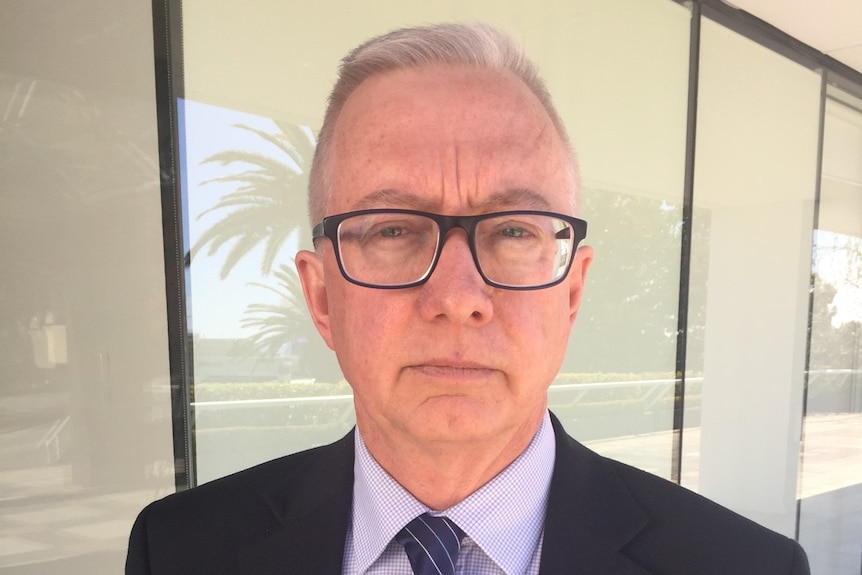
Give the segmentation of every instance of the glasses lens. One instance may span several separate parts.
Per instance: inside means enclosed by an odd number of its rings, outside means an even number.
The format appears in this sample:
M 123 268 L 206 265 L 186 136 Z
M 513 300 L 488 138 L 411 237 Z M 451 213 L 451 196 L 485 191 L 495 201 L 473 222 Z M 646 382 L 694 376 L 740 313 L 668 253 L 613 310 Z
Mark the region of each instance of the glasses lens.
M 548 215 L 524 214 L 508 214 L 481 220 L 476 229 L 475 245 L 479 264 L 486 277 L 491 281 L 504 286 L 519 287 L 537 287 L 555 282 L 566 273 L 573 251 L 574 231 L 569 223 L 564 220 Z
M 441 241 L 438 223 L 433 218 L 420 214 L 381 211 L 354 215 L 345 219 L 339 224 L 337 235 L 341 265 L 348 278 L 363 284 L 382 287 L 406 286 L 422 281 L 430 272 Z M 575 231 L 568 222 L 553 215 L 512 212 L 478 219 L 474 232 L 475 255 L 482 273 L 488 281 L 501 287 L 534 288 L 550 285 L 561 279 L 568 269 L 575 246 Z
M 373 213 L 354 216 L 344 220 L 337 229 L 341 261 L 345 272 L 350 278 L 363 283 L 382 286 L 397 286 L 418 281 L 427 274 L 433 262 L 439 239 L 438 227 L 435 221 L 422 215 L 398 213 Z

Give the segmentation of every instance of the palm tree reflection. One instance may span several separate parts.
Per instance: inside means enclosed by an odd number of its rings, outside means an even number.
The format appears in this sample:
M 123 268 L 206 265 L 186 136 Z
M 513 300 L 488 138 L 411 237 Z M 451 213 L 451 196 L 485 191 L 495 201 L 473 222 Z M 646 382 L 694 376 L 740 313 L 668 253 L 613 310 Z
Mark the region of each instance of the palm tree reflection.
M 336 382 L 342 377 L 333 356 L 322 342 L 308 315 L 297 274 L 292 266 L 277 260 L 285 245 L 292 238 L 301 246 L 310 246 L 310 232 L 306 217 L 308 173 L 316 142 L 309 128 L 275 120 L 276 131 L 267 131 L 243 124 L 234 124 L 235 128 L 252 133 L 272 148 L 273 154 L 243 149 L 229 149 L 208 156 L 201 164 L 215 164 L 224 169 L 225 174 L 203 181 L 200 185 L 219 184 L 231 186 L 233 190 L 220 197 L 214 205 L 197 216 L 198 221 L 210 214 L 222 216 L 199 235 L 190 251 L 190 261 L 202 254 L 212 257 L 224 254 L 219 277 L 226 279 L 240 262 L 261 245 L 260 275 L 275 282 L 250 282 L 249 287 L 266 290 L 278 296 L 278 303 L 252 303 L 247 306 L 240 324 L 242 328 L 254 331 L 236 349 L 246 349 L 251 345 L 261 357 L 274 359 L 287 357 L 295 363 L 289 371 L 291 377 L 313 378 Z

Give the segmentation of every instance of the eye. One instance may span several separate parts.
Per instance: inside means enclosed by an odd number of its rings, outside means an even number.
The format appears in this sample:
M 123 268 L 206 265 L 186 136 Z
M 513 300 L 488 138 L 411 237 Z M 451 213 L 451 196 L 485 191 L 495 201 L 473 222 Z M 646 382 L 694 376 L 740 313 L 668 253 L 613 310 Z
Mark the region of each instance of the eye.
M 530 233 L 524 228 L 511 225 L 508 225 L 500 228 L 499 232 L 502 236 L 512 238 L 519 238 L 526 237 Z
M 382 227 L 377 230 L 376 234 L 387 238 L 396 237 L 406 233 L 403 227 L 392 225 L 387 225 L 389 226 Z
M 391 241 L 400 243 L 414 235 L 417 227 L 414 223 L 407 219 L 382 218 L 375 215 L 367 215 L 351 218 L 342 224 L 339 231 L 341 243 L 352 243 L 359 245 L 374 245 Z
M 397 246 L 401 249 L 408 246 L 422 245 L 436 238 L 433 221 L 415 217 L 407 216 L 392 217 L 391 213 L 384 218 L 376 217 L 369 217 L 365 222 L 360 238 L 361 244 L 381 248 L 385 245 L 387 250 Z
M 493 227 L 493 233 L 497 238 L 510 239 L 530 239 L 535 238 L 541 234 L 536 222 L 517 219 L 509 219 L 495 224 Z

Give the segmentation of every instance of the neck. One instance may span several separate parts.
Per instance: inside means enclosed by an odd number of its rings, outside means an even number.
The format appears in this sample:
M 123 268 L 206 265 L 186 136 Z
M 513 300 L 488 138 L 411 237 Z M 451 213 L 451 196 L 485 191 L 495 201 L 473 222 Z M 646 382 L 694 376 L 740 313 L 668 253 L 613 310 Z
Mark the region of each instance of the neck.
M 396 434 L 382 433 L 374 425 L 364 425 L 358 420 L 358 427 L 368 450 L 381 467 L 420 502 L 433 510 L 442 511 L 462 501 L 497 475 L 513 462 L 527 447 L 539 429 L 545 412 L 545 407 L 540 412 L 526 420 L 518 427 L 488 439 L 468 442 L 422 442 L 400 437 Z

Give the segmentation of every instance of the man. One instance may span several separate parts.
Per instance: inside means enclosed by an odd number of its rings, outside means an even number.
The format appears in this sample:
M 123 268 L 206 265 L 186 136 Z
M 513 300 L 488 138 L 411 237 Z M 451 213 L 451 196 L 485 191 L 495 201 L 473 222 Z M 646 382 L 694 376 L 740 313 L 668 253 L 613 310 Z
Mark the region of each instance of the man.
M 647 574 L 805 574 L 809 568 L 799 545 L 665 480 L 596 455 L 570 438 L 547 410 L 546 391 L 561 364 L 593 252 L 580 243 L 587 224 L 573 216 L 577 206 L 577 172 L 566 132 L 534 67 L 507 37 L 486 26 L 443 25 L 396 31 L 362 45 L 347 56 L 329 103 L 311 175 L 310 200 L 316 251 L 298 253 L 296 263 L 312 318 L 354 390 L 357 430 L 335 444 L 283 458 L 154 503 L 140 515 L 131 537 L 126 573 L 284 573 Z

